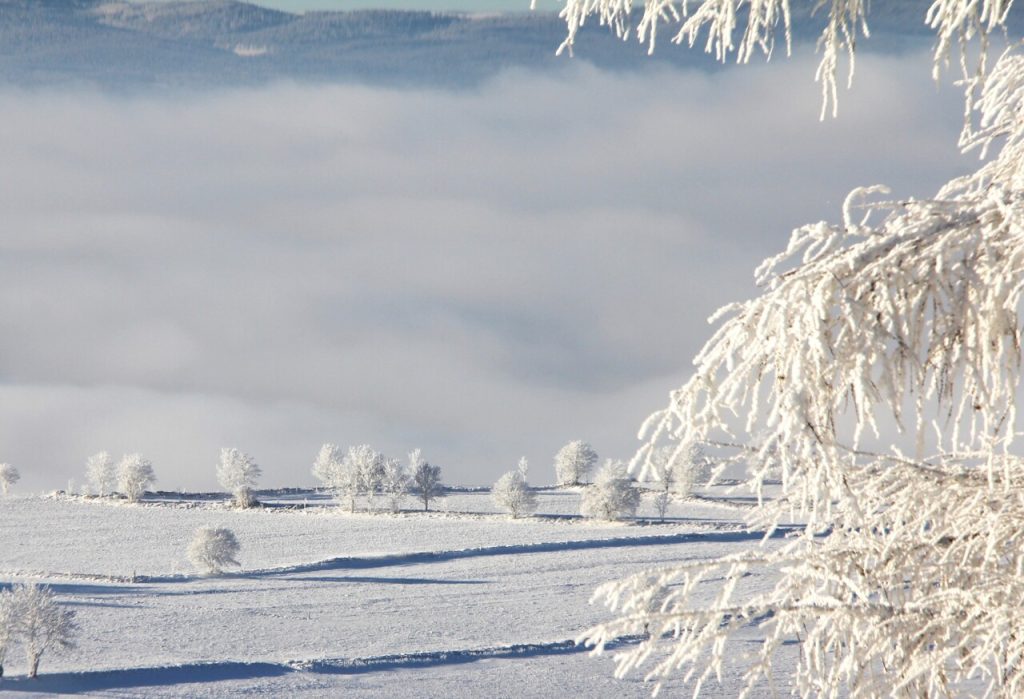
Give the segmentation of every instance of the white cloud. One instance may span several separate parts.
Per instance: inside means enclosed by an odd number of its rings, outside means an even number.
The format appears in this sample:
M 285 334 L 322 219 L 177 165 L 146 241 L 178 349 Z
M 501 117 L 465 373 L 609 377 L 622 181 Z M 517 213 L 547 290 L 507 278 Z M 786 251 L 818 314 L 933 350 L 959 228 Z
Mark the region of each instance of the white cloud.
M 58 487 L 81 473 L 85 458 L 95 450 L 141 451 L 153 458 L 164 487 L 213 488 L 217 447 L 238 445 L 264 464 L 267 484 L 296 485 L 310 482 L 308 467 L 321 441 L 367 442 L 395 454 L 417 445 L 444 467 L 449 481 L 487 484 L 526 453 L 540 481 L 556 448 L 572 438 L 590 439 L 606 455 L 629 456 L 638 424 L 680 380 L 708 330 L 702 321 L 717 305 L 749 295 L 752 266 L 784 244 L 791 226 L 836 215 L 848 189 L 884 181 L 904 195 L 924 195 L 973 164 L 955 153 L 959 108 L 955 91 L 936 91 L 928 79 L 928 58 L 920 56 L 859 59 L 857 85 L 836 122 L 818 123 L 812 60 L 708 73 L 606 75 L 582 67 L 570 80 L 515 72 L 472 92 L 288 86 L 226 92 L 112 96 L 74 90 L 0 93 L 6 127 L 0 132 L 0 205 L 5 221 L 0 247 L 0 457 L 21 467 L 26 488 Z

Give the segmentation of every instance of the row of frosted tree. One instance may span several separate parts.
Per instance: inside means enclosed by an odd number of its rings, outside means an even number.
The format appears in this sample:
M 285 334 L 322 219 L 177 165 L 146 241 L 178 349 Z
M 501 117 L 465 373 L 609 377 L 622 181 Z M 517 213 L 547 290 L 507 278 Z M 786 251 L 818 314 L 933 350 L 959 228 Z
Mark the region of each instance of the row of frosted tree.
M 399 512 L 406 498 L 416 498 L 427 512 L 432 502 L 444 494 L 440 466 L 426 462 L 419 448 L 409 452 L 407 462 L 386 456 L 366 444 L 350 447 L 343 451 L 337 445 L 328 443 L 321 446 L 311 470 L 323 487 L 354 512 L 360 499 L 369 512 L 385 511 Z M 634 516 L 642 495 L 622 462 L 611 460 L 595 471 L 599 456 L 591 445 L 576 439 L 563 446 L 553 458 L 557 485 L 564 487 L 582 487 L 580 513 L 589 518 L 616 520 Z M 127 454 L 116 462 L 107 451 L 92 455 L 86 462 L 86 477 L 90 491 L 100 497 L 119 493 L 130 502 L 136 502 L 157 481 L 152 463 L 139 453 Z M 656 472 L 651 480 L 654 490 L 654 505 L 663 520 L 674 498 L 688 496 L 704 464 L 704 455 L 697 446 L 686 449 L 663 449 L 651 459 Z M 219 484 L 232 498 L 236 507 L 247 508 L 256 505 L 255 490 L 263 470 L 250 455 L 236 448 L 223 448 L 215 470 Z M 524 457 L 515 469 L 503 475 L 491 488 L 495 504 L 515 518 L 534 514 L 537 506 L 537 494 L 527 481 L 528 463 Z M 21 476 L 10 464 L 0 464 L 0 488 L 4 494 Z

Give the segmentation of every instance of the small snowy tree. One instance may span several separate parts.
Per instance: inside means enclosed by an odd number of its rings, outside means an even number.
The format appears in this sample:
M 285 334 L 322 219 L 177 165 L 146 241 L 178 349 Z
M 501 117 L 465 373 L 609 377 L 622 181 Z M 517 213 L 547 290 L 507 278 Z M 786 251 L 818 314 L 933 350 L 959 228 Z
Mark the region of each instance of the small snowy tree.
M 93 493 L 102 497 L 115 490 L 117 486 L 117 473 L 113 459 L 107 451 L 102 451 L 89 457 L 86 463 L 86 476 Z
M 155 483 L 156 479 L 152 464 L 139 453 L 124 455 L 118 465 L 118 488 L 127 498 L 129 502 L 137 502 L 149 487 Z
M 598 472 L 594 482 L 583 491 L 580 508 L 580 512 L 584 517 L 611 521 L 624 519 L 634 516 L 639 505 L 641 495 L 628 474 L 624 463 L 608 459 Z
M 429 510 L 430 501 L 442 496 L 443 492 L 441 484 L 441 466 L 431 465 L 422 458 L 420 449 L 416 449 L 409 454 L 410 469 L 412 473 L 412 492 L 424 503 L 424 511 Z
M 503 475 L 492 487 L 492 497 L 496 505 L 507 511 L 514 518 L 531 514 L 536 510 L 537 504 L 536 494 L 530 488 L 526 480 L 527 464 L 525 457 L 520 460 L 518 468 Z
M 19 641 L 25 650 L 31 679 L 37 677 L 40 659 L 46 651 L 64 649 L 73 647 L 73 638 L 77 630 L 73 611 L 65 609 L 57 602 L 53 593 L 48 587 L 29 584 L 14 587 L 11 599 L 15 620 L 14 627 Z
M 386 458 L 383 462 L 383 467 L 381 475 L 381 492 L 387 500 L 390 511 L 396 513 L 400 511 L 402 502 L 409 492 L 412 484 L 412 478 L 405 466 L 398 459 Z
M 598 455 L 591 445 L 578 439 L 568 443 L 557 452 L 554 462 L 557 484 L 563 486 L 579 485 L 583 483 L 598 460 Z
M 193 539 L 188 548 L 188 556 L 193 565 L 203 573 L 215 575 L 220 574 L 226 566 L 240 566 L 237 558 L 240 546 L 233 532 L 226 528 L 202 527 L 196 530 Z
M 11 486 L 20 479 L 20 474 L 16 468 L 7 463 L 0 463 L 0 491 L 3 495 L 7 495 Z
M 232 494 L 236 505 L 243 508 L 250 507 L 255 503 L 253 492 L 258 479 L 261 474 L 261 469 L 249 455 L 234 448 L 221 448 L 220 459 L 217 466 L 217 476 L 219 484 Z
M 0 680 L 4 673 L 4 664 L 6 657 L 16 638 L 17 632 L 14 594 L 12 590 L 0 590 Z

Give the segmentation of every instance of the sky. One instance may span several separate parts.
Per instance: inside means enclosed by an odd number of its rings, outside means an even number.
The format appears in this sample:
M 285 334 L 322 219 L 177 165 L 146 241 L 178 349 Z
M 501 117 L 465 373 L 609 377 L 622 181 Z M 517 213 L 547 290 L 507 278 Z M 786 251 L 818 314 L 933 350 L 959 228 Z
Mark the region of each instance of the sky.
M 97 451 L 140 452 L 153 461 L 161 488 L 214 489 L 217 452 L 228 445 L 249 452 L 263 466 L 265 486 L 311 486 L 310 467 L 321 443 L 368 444 L 397 457 L 419 446 L 450 483 L 490 484 L 526 455 L 535 484 L 553 482 L 552 457 L 570 439 L 590 440 L 602 457 L 630 458 L 639 425 L 687 377 L 691 359 L 710 332 L 705 320 L 718 306 L 750 296 L 755 264 L 784 247 L 792 227 L 822 219 L 837 220 L 844 196 L 852 187 L 886 182 L 901 196 L 927 196 L 946 180 L 976 166 L 954 148 L 960 117 L 959 95 L 930 83 L 928 56 L 861 56 L 855 88 L 842 96 L 840 119 L 819 122 L 813 61 L 806 57 L 708 74 L 679 71 L 604 74 L 584 65 L 556 76 L 512 71 L 472 91 L 288 85 L 217 91 L 120 95 L 77 88 L 0 91 L 5 127 L 0 132 L 0 206 L 6 223 L 0 248 L 0 458 L 22 470 L 22 490 L 49 490 L 82 481 L 86 458 Z

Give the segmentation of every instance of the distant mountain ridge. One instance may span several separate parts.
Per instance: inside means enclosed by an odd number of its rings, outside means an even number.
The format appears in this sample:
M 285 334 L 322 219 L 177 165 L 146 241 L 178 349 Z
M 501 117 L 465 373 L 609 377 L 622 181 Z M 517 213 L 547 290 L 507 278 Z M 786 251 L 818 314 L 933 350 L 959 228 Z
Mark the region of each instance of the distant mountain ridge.
M 207 0 L 131 3 L 120 0 L 0 0 L 0 82 L 29 85 L 82 82 L 109 86 L 254 84 L 276 79 L 350 81 L 392 84 L 465 86 L 474 84 L 506 68 L 556 69 L 571 64 L 568 58 L 553 55 L 565 34 L 564 23 L 553 14 L 531 13 L 492 15 L 375 10 L 294 14 L 234 0 Z M 637 41 L 622 42 L 594 22 L 587 26 L 577 42 L 577 59 L 609 69 L 636 69 L 652 65 L 683 65 L 712 70 L 720 66 L 698 49 L 687 49 L 663 43 L 652 58 Z M 877 3 L 869 19 L 873 32 L 873 42 L 862 42 L 862 48 L 918 45 L 932 35 L 922 22 L 928 2 Z M 794 7 L 798 38 L 814 38 L 822 20 L 801 18 Z

